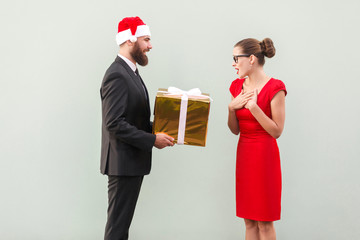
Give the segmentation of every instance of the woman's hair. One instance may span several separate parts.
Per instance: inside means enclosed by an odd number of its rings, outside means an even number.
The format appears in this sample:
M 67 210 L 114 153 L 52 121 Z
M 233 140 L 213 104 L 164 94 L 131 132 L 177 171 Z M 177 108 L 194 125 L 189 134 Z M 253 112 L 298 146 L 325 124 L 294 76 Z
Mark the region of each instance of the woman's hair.
M 248 38 L 242 40 L 237 43 L 236 43 L 234 47 L 240 47 L 243 51 L 244 54 L 250 54 L 255 56 L 258 58 L 258 62 L 261 66 L 265 64 L 265 60 L 264 58 L 265 56 L 269 58 L 273 57 L 274 56 L 276 51 L 273 42 L 270 38 L 266 38 L 262 41 L 258 41 L 257 39 L 252 38 Z

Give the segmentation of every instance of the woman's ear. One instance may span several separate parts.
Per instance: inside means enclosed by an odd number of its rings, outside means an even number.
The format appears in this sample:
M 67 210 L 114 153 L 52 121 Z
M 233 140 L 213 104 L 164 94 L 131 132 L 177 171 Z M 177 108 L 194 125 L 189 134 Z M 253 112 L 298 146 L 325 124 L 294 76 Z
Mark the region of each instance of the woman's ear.
M 254 55 L 250 55 L 249 60 L 251 65 L 253 65 L 254 64 L 256 60 L 256 56 Z

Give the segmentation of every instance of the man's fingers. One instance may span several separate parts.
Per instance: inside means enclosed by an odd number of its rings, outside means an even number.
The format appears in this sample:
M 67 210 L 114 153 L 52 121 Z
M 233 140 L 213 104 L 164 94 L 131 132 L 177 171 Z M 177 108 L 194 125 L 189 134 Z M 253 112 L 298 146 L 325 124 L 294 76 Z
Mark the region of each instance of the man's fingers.
M 167 135 L 165 135 L 166 139 L 167 139 L 172 142 L 173 140 L 174 142 L 174 138 Z
M 173 146 L 174 145 L 173 140 L 174 142 L 174 138 L 170 137 L 169 139 L 168 137 L 168 146 Z
M 159 133 L 155 134 L 157 135 L 161 138 L 159 139 L 161 142 L 161 148 L 158 149 L 161 149 L 169 146 L 173 146 L 174 145 L 173 140 L 174 142 L 174 138 L 170 136 L 165 133 Z

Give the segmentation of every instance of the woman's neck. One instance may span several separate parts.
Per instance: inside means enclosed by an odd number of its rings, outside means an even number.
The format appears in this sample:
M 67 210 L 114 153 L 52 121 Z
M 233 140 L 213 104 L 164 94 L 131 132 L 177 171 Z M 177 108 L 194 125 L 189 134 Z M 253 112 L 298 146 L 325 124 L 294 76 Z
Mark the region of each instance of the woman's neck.
M 254 71 L 246 78 L 245 83 L 250 87 L 256 87 L 265 83 L 270 79 L 265 73 L 262 68 L 257 71 Z
M 250 74 L 249 75 L 245 80 L 243 85 L 243 89 L 247 92 L 252 91 L 255 89 L 257 89 L 259 93 L 265 85 L 270 79 L 270 77 L 268 77 L 262 69 L 259 69 L 259 71 L 255 71 Z

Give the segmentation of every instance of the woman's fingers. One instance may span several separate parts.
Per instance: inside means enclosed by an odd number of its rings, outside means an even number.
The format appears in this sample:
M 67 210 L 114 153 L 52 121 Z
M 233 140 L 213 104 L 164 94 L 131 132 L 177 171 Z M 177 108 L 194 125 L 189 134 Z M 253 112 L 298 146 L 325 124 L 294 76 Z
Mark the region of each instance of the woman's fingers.
M 246 92 L 242 89 L 240 94 L 237 96 L 232 100 L 232 104 L 235 109 L 239 109 L 244 107 L 247 103 L 247 102 L 253 98 L 254 98 L 255 91 Z
M 247 101 L 253 98 L 253 96 L 249 96 L 249 97 L 243 99 Z
M 235 99 L 240 99 L 250 97 L 255 94 L 253 93 L 255 92 L 248 92 L 246 93 L 242 93 L 238 95 Z
M 252 91 L 250 92 L 248 92 L 244 94 L 243 93 L 243 97 L 250 96 L 254 94 L 254 92 Z

